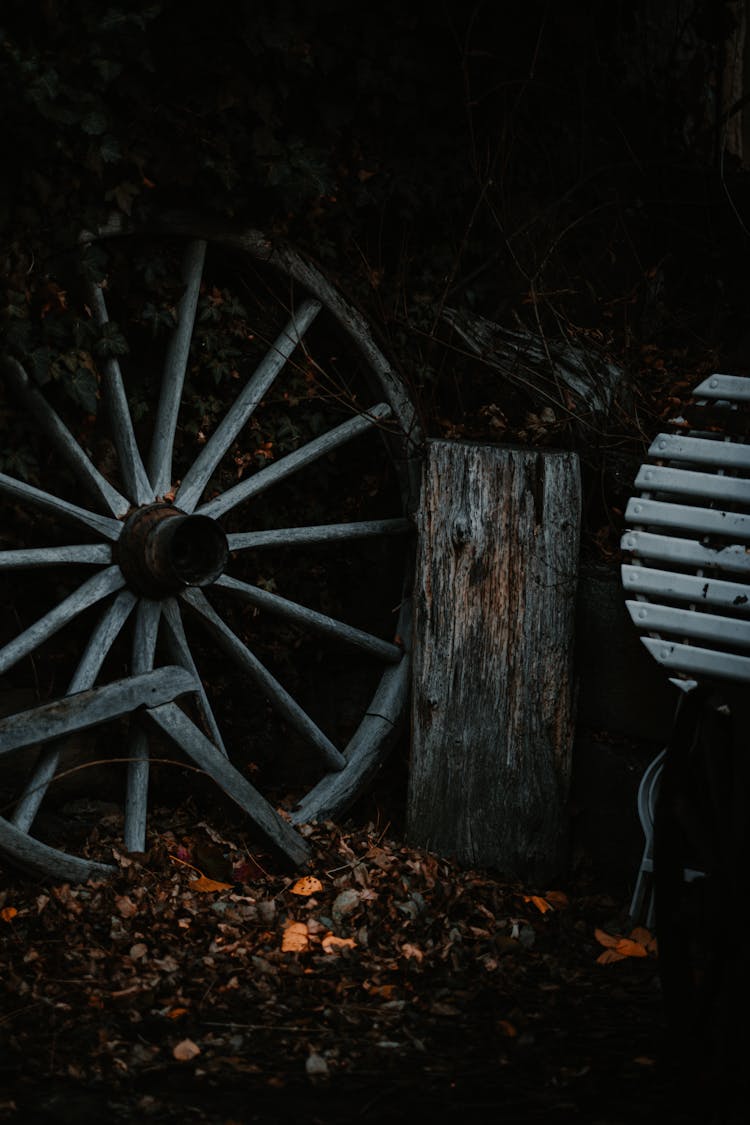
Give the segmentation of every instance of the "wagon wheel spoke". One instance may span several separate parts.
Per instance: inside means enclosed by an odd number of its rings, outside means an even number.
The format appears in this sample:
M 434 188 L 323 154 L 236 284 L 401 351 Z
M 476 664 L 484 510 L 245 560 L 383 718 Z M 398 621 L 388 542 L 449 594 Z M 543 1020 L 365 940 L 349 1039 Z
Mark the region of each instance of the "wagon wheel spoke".
M 6 381 L 11 387 L 17 399 L 35 420 L 36 424 L 57 449 L 80 483 L 95 497 L 102 501 L 114 516 L 122 516 L 128 511 L 129 503 L 106 479 L 95 466 L 39 390 L 32 384 L 26 371 L 15 359 L 7 358 L 2 363 Z
M 202 593 L 198 590 L 185 590 L 181 596 L 182 600 L 191 607 L 215 642 L 253 681 L 266 696 L 275 709 L 305 740 L 315 751 L 328 769 L 343 769 L 345 761 L 342 755 L 307 714 L 244 643 L 239 639 L 219 616 Z
M 302 339 L 305 332 L 319 312 L 321 306 L 317 301 L 307 300 L 300 306 L 270 349 L 222 421 L 218 426 L 185 477 L 176 495 L 175 502 L 183 511 L 193 512 L 212 474 L 235 438 L 251 416 Z
M 112 563 L 112 548 L 107 544 L 84 544 L 45 548 L 14 549 L 0 552 L 0 570 L 22 570 L 58 566 L 62 564 L 105 565 Z
M 122 627 L 136 603 L 136 596 L 128 590 L 121 590 L 100 618 L 88 641 L 83 654 L 69 685 L 67 695 L 90 689 L 95 683 L 105 659 Z M 15 826 L 22 831 L 29 830 L 50 784 L 56 774 L 62 746 L 54 744 L 45 748 L 18 802 L 12 819 Z
M 195 240 L 187 245 L 183 261 L 183 279 L 185 291 L 178 307 L 177 323 L 171 339 L 165 363 L 149 459 L 149 475 L 155 496 L 163 496 L 171 487 L 173 449 L 179 409 L 182 397 L 190 345 L 192 336 L 206 251 L 206 241 Z
M 55 607 L 3 647 L 0 651 L 0 673 L 4 672 L 20 660 L 34 651 L 51 636 L 89 607 L 126 585 L 119 567 L 111 566 L 88 580 Z
M 180 708 L 171 703 L 148 710 L 148 717 L 155 723 L 179 745 L 187 755 L 215 781 L 225 793 L 245 811 L 256 826 L 260 828 L 267 840 L 276 846 L 283 856 L 295 864 L 304 863 L 309 857 L 309 849 L 303 840 L 243 776 L 222 756 L 217 754 L 214 745 L 185 714 Z
M 149 748 L 147 734 L 139 723 L 131 722 L 128 734 L 127 751 L 128 764 L 127 775 L 124 840 L 126 849 L 133 852 L 143 852 L 145 848 L 149 775 Z M 135 674 L 145 674 L 153 671 L 155 651 L 162 605 L 157 601 L 142 598 L 137 607 L 132 648 L 131 667 Z
M 173 662 L 186 668 L 194 675 L 197 685 L 195 697 L 200 715 L 216 746 L 224 756 L 228 756 L 219 727 L 194 661 L 185 632 L 178 604 L 173 597 L 164 602 L 162 611 L 167 641 Z
M 375 537 L 407 534 L 412 529 L 409 520 L 402 518 L 386 519 L 323 525 L 282 528 L 265 531 L 242 532 L 229 534 L 227 538 L 230 552 L 289 546 L 303 546 L 350 541 Z
M 0 719 L 0 755 L 89 729 L 93 726 L 124 716 L 141 707 L 159 706 L 195 689 L 192 677 L 185 669 L 175 666 L 165 666 L 153 671 L 132 676 L 40 705 L 30 710 Z
M 387 404 L 381 403 L 372 408 L 368 413 L 357 415 L 311 441 L 250 477 L 199 508 L 198 513 L 216 518 L 225 514 L 251 497 L 255 497 L 268 488 L 311 464 L 340 446 L 365 433 L 390 416 L 391 410 Z
M 96 514 L 60 498 L 51 493 L 20 481 L 0 471 L 0 492 L 10 497 L 16 501 L 25 502 L 33 508 L 38 508 L 62 519 L 75 521 L 95 531 L 106 539 L 117 540 L 122 530 L 122 524 L 116 520 Z
M 347 646 L 354 648 L 387 663 L 398 663 L 402 656 L 402 648 L 288 599 L 225 575 L 218 579 L 216 585 L 233 593 L 251 605 Z
M 110 355 L 102 364 L 105 399 L 112 434 L 128 496 L 135 504 L 145 504 L 153 500 L 153 492 L 137 444 L 123 379 L 118 360 Z M 109 323 L 109 318 L 103 292 L 101 286 L 93 282 L 89 286 L 89 297 L 96 322 L 102 327 Z
M 328 773 L 303 797 L 291 814 L 292 824 L 298 824 L 328 818 L 350 804 L 376 774 L 382 762 L 384 748 L 391 744 L 399 734 L 407 709 L 410 675 L 410 662 L 407 649 L 401 662 L 387 667 L 360 724 L 345 749 L 346 769 L 336 773 Z M 407 599 L 401 606 L 397 626 L 399 635 L 408 639 L 411 634 L 411 604 Z

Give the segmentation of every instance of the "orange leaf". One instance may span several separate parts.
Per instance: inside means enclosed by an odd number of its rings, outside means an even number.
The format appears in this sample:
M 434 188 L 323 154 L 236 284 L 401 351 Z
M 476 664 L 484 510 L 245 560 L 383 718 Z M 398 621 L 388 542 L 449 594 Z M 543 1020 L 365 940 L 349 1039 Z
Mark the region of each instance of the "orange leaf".
M 176 1007 L 169 1010 L 166 1014 L 168 1018 L 174 1020 L 178 1019 L 187 1014 L 188 1009 L 184 1007 Z
M 223 891 L 232 889 L 232 884 L 216 881 L 202 875 L 196 879 L 191 881 L 189 885 L 190 890 L 200 893 L 209 893 Z
M 553 908 L 550 902 L 543 897 L 535 895 L 523 895 L 522 897 L 525 902 L 530 902 L 543 914 L 552 909 Z
M 504 1036 L 511 1038 L 516 1038 L 518 1034 L 517 1030 L 514 1024 L 505 1019 L 498 1020 L 498 1027 Z
M 322 940 L 321 944 L 323 949 L 327 953 L 333 953 L 344 948 L 355 948 L 357 944 L 355 940 L 350 938 L 342 938 L 328 932 Z
M 617 945 L 619 938 L 613 936 L 598 928 L 596 928 L 594 932 L 597 941 L 602 945 L 608 948 L 613 948 Z
M 323 886 L 320 880 L 313 876 L 304 876 L 297 880 L 294 885 L 290 888 L 291 893 L 303 897 L 308 897 L 323 890 Z
M 635 957 L 647 957 L 647 952 L 644 946 L 639 942 L 626 938 L 622 938 L 617 942 L 616 951 L 624 956 Z
M 309 946 L 309 938 L 307 926 L 304 922 L 296 922 L 290 920 L 286 922 L 282 937 L 281 950 L 285 952 L 303 952 L 307 950 Z
M 552 890 L 545 892 L 545 898 L 550 905 L 557 909 L 563 909 L 569 906 L 569 900 L 567 895 L 561 891 Z
M 625 959 L 625 955 L 616 951 L 615 949 L 609 948 L 603 951 L 596 959 L 597 963 L 602 964 L 608 964 Z
M 10 906 L 0 909 L 0 918 L 6 922 L 10 922 L 18 913 L 17 908 Z

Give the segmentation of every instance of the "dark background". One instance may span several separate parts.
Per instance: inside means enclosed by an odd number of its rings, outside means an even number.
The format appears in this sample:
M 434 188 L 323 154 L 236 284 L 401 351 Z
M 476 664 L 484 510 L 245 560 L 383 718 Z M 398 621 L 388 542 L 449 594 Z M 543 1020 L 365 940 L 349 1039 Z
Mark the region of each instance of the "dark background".
M 4 164 L 0 185 L 0 254 L 11 297 L 5 299 L 6 315 L 50 273 L 50 254 L 113 209 L 140 220 L 175 207 L 268 230 L 310 251 L 355 296 L 384 334 L 419 396 L 429 428 L 448 412 L 453 425 L 467 424 L 489 392 L 475 387 L 437 327 L 444 306 L 465 307 L 502 324 L 522 323 L 554 335 L 590 330 L 637 375 L 643 343 L 685 348 L 688 364 L 710 352 L 741 365 L 746 351 L 748 182 L 740 157 L 727 148 L 722 77 L 739 5 L 716 2 L 619 2 L 434 3 L 252 2 L 103 5 L 86 0 L 5 1 L 0 19 L 0 99 Z

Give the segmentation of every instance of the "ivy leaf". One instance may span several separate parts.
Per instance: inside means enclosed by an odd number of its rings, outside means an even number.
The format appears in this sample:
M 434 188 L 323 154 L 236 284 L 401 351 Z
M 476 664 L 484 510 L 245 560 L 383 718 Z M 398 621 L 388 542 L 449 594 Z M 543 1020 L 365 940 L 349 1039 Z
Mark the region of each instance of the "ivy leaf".
M 127 354 L 129 350 L 127 342 L 115 322 L 110 321 L 101 326 L 100 336 L 94 347 L 95 354 L 101 358 L 115 357 Z
M 63 385 L 68 396 L 88 414 L 96 414 L 98 407 L 98 384 L 96 376 L 92 371 L 85 367 L 79 367 L 70 377 L 65 380 Z

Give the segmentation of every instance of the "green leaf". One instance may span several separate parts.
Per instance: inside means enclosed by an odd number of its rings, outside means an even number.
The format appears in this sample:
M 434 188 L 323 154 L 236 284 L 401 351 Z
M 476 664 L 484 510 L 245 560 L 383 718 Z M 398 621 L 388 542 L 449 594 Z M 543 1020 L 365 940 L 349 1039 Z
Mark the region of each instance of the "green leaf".
M 86 367 L 79 367 L 63 384 L 65 391 L 72 400 L 90 414 L 96 414 L 98 407 L 98 384 L 95 374 Z

